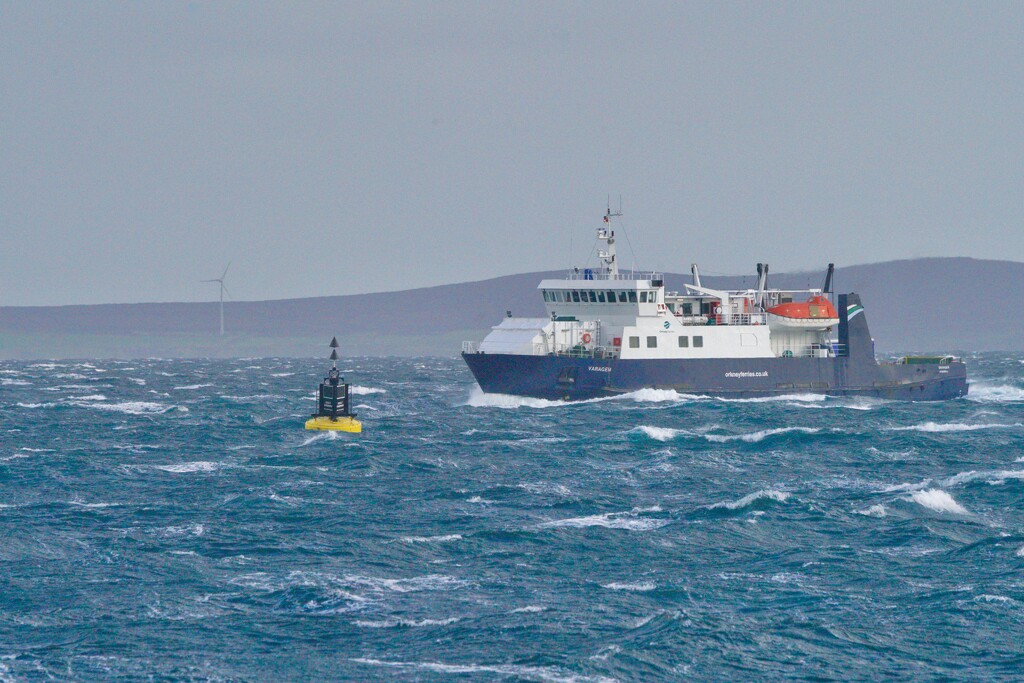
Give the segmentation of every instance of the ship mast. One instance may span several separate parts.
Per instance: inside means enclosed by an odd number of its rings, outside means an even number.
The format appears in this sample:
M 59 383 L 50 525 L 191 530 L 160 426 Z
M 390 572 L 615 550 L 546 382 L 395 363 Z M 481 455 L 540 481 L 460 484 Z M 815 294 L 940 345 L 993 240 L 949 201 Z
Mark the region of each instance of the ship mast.
M 615 244 L 615 233 L 610 227 L 610 219 L 613 217 L 618 217 L 622 216 L 621 210 L 612 214 L 609 203 L 604 219 L 604 226 L 597 228 L 597 239 L 606 243 L 607 249 L 599 249 L 597 254 L 603 265 L 603 269 L 607 275 L 608 280 L 615 280 L 619 279 L 619 272 Z

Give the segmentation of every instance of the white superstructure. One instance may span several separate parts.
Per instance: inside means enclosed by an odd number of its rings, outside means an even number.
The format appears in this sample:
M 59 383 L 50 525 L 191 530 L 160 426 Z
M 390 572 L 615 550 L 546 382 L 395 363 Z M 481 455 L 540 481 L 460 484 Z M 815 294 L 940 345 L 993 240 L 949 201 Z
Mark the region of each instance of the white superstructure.
M 835 344 L 829 339 L 839 317 L 823 292 L 830 287 L 831 265 L 824 289 L 792 290 L 767 289 L 767 265 L 758 264 L 758 285 L 756 289 L 718 290 L 702 285 L 696 264 L 692 267 L 693 281 L 682 293 L 666 291 L 662 277 L 656 273 L 620 273 L 610 218 L 614 216 L 609 209 L 597 234 L 599 266 L 595 269 L 573 270 L 566 279 L 543 280 L 538 286 L 545 303 L 547 318 L 506 318 L 477 346 L 467 342 L 467 351 L 474 352 L 531 355 L 564 355 L 580 357 L 637 359 L 771 358 L 776 357 L 830 357 L 836 354 Z

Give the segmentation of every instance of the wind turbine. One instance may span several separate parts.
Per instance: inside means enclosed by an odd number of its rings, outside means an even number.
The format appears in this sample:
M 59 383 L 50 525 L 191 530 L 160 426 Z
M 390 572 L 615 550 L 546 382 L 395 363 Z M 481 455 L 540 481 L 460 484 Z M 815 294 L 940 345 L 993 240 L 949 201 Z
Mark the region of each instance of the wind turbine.
M 229 262 L 220 278 L 205 280 L 200 282 L 217 282 L 220 286 L 220 335 L 224 336 L 224 296 L 226 289 L 224 283 L 224 279 L 230 267 L 230 262 Z

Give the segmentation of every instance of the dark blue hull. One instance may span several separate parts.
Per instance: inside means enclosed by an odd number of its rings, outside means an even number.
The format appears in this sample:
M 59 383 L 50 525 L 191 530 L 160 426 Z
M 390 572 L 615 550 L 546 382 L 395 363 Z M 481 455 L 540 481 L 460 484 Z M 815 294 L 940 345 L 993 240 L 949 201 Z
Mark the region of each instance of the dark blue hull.
M 808 358 L 627 360 L 475 353 L 462 355 L 483 391 L 551 399 L 577 400 L 630 392 L 646 388 L 674 390 L 681 393 L 747 398 L 800 393 L 813 393 L 836 396 L 863 396 L 907 400 L 943 400 L 965 396 L 967 392 L 966 368 L 962 362 L 934 365 L 861 364 L 850 358 Z

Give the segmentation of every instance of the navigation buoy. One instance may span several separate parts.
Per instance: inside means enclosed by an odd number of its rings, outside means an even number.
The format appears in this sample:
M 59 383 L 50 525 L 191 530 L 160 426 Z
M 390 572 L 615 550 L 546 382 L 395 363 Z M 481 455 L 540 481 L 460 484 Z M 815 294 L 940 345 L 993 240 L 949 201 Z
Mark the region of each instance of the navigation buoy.
M 354 433 L 361 433 L 362 427 L 361 423 L 355 419 L 355 414 L 350 411 L 350 399 L 349 384 L 345 383 L 337 368 L 337 353 L 338 343 L 335 336 L 329 345 L 332 350 L 330 358 L 334 363 L 328 375 L 319 386 L 317 394 L 317 410 L 305 424 L 305 429 L 310 430 L 339 431 Z

